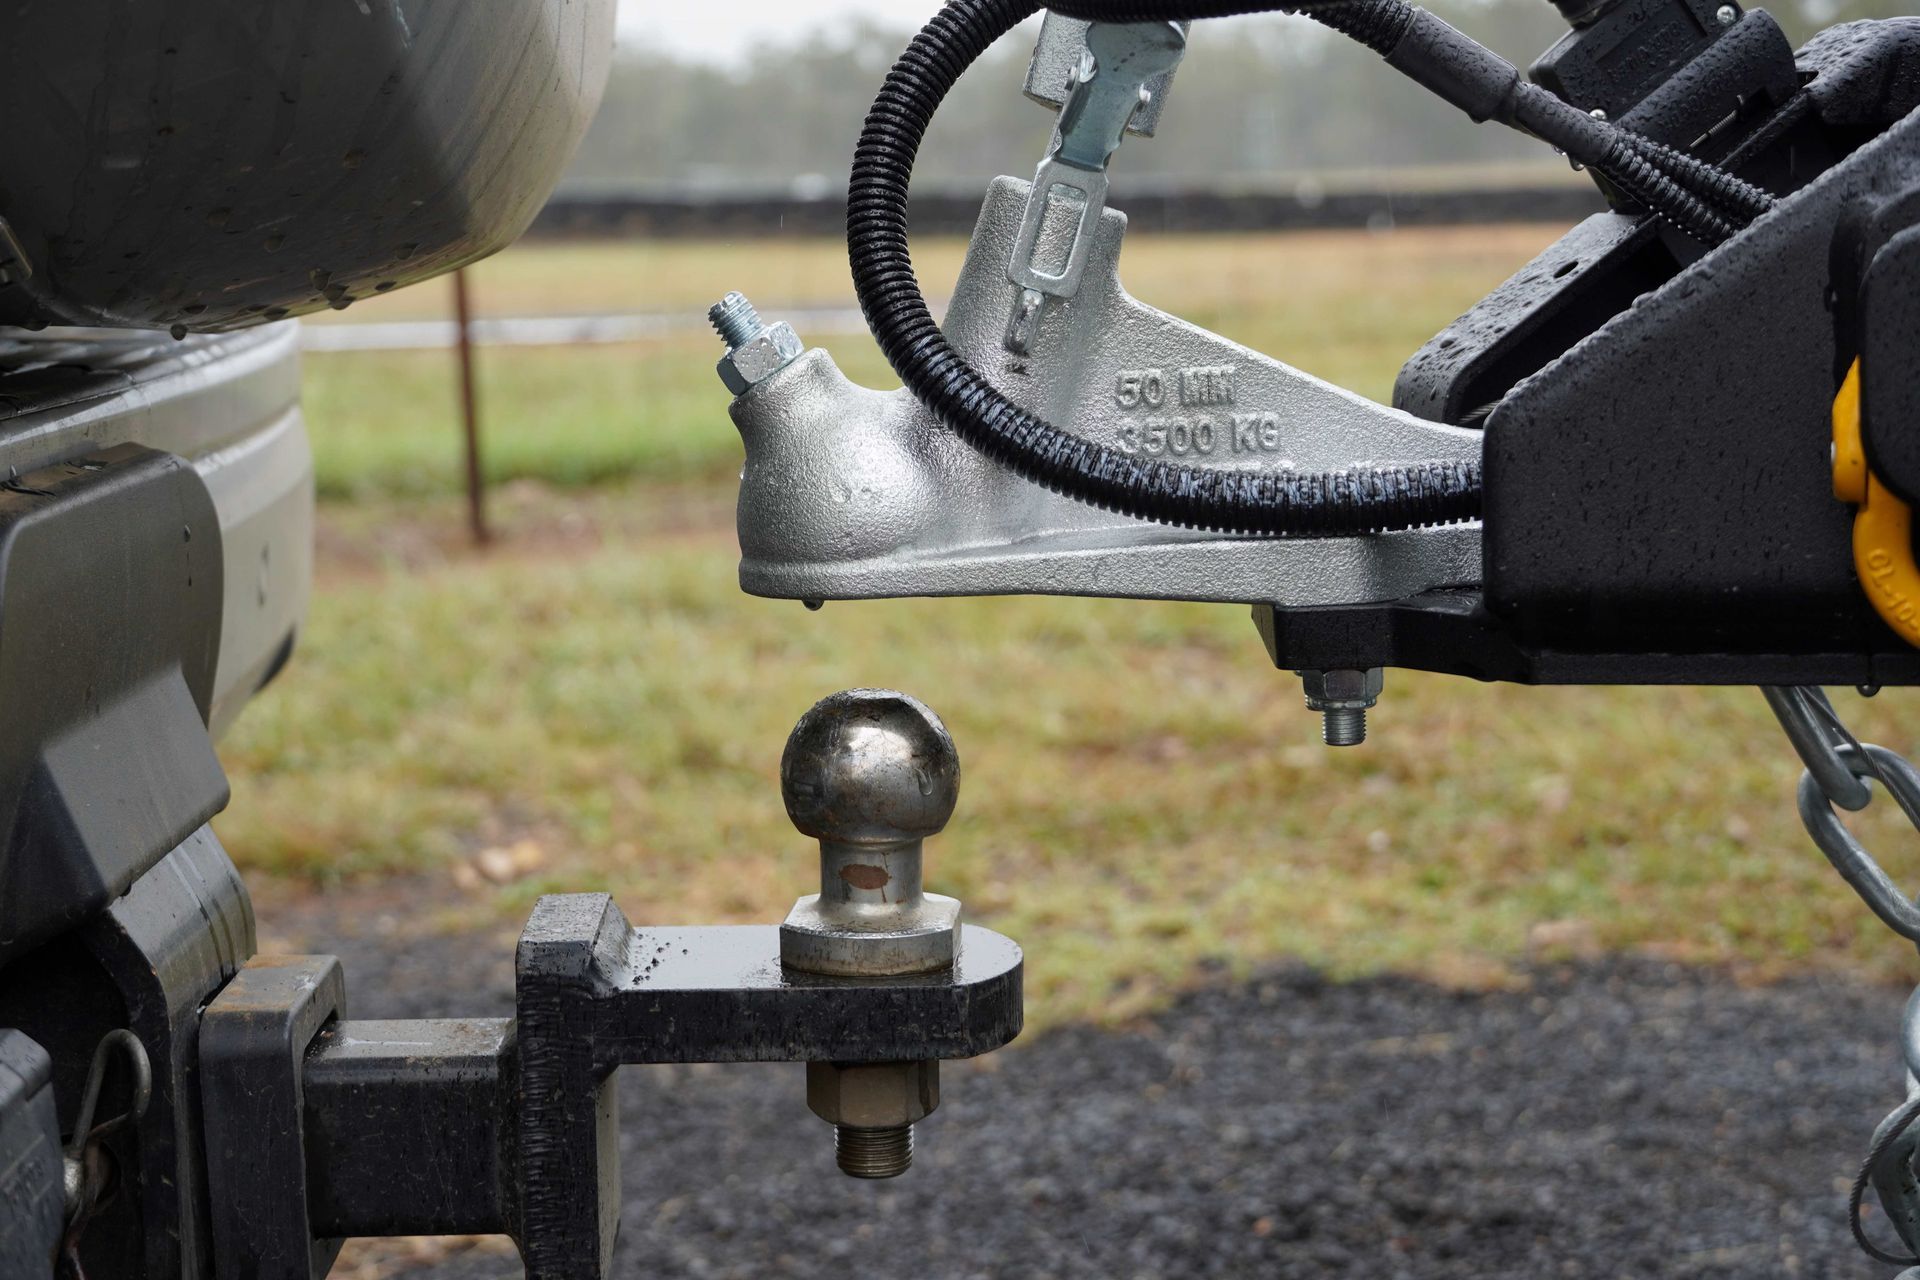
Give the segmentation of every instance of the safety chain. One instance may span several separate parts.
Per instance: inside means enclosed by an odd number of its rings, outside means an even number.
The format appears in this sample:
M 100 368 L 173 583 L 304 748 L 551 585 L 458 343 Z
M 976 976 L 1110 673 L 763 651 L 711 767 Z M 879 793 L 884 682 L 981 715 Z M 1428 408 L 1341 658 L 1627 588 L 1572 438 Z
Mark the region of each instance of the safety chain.
M 1879 782 L 1916 828 L 1920 830 L 1920 770 L 1897 752 L 1875 744 L 1863 744 L 1850 732 L 1820 687 L 1764 686 L 1761 690 L 1805 767 L 1797 789 L 1798 810 L 1808 834 L 1838 872 L 1879 919 L 1901 937 L 1920 944 L 1920 905 L 1897 885 L 1863 844 L 1846 828 L 1836 810 L 1864 811 L 1875 797 L 1871 782 Z M 1849 1223 L 1856 1242 L 1871 1257 L 1886 1264 L 1918 1269 L 1903 1273 L 1899 1280 L 1920 1280 L 1920 1180 L 1914 1169 L 1920 1150 L 1920 1012 L 1920 989 L 1909 1003 L 1902 1031 L 1910 1097 L 1878 1126 L 1849 1194 Z M 1903 1255 L 1890 1252 L 1868 1239 L 1860 1213 L 1868 1186 L 1876 1190 L 1883 1208 L 1911 1253 Z M 1878 691 L 1864 686 L 1860 692 L 1867 697 Z

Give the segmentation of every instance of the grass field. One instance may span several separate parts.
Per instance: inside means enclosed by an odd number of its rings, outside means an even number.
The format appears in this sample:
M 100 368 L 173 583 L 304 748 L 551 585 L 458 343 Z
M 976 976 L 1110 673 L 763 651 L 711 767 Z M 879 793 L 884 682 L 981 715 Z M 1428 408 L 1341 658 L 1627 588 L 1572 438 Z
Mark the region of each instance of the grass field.
M 1028 945 L 1030 1017 L 1129 1017 L 1199 973 L 1298 956 L 1347 975 L 1395 968 L 1467 983 L 1501 983 L 1529 958 L 1620 947 L 1738 965 L 1759 976 L 1813 966 L 1905 975 L 1912 962 L 1829 871 L 1792 815 L 1792 756 L 1752 690 L 1525 690 L 1391 672 L 1369 745 L 1346 753 L 1322 749 L 1293 677 L 1271 670 L 1240 608 L 1024 599 L 830 605 L 821 613 L 745 597 L 735 587 L 729 480 L 740 460 L 707 343 L 482 353 L 502 544 L 482 555 L 461 547 L 446 355 L 310 357 L 310 418 L 324 493 L 319 587 L 298 659 L 223 744 L 236 802 L 216 825 L 240 861 L 287 886 L 396 881 L 446 921 L 507 922 L 544 891 L 610 887 L 635 921 L 776 920 L 813 877 L 813 854 L 780 811 L 776 763 L 790 724 L 817 696 L 855 684 L 899 685 L 932 703 L 956 732 L 966 771 L 958 819 L 930 848 L 930 884 Z M 1519 231 L 1141 241 L 1125 264 L 1139 294 L 1377 396 L 1388 390 L 1399 358 L 1548 238 Z M 670 246 L 517 250 L 480 269 L 481 306 L 492 313 L 693 306 L 735 283 L 787 304 L 838 305 L 846 294 L 836 246 Z M 1858 707 L 1860 732 L 1906 750 L 1894 696 Z M 882 382 L 870 343 L 832 342 L 855 375 Z M 1864 827 L 1880 848 L 1904 848 L 1898 822 L 1873 814 Z M 929 281 L 951 272 L 956 245 L 927 251 Z M 388 317 L 437 302 L 424 294 L 381 300 Z

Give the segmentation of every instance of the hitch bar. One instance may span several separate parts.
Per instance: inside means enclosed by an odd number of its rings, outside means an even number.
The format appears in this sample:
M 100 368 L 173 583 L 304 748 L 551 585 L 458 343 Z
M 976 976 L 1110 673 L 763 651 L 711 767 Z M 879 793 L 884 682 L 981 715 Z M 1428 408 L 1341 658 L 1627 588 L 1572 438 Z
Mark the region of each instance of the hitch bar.
M 634 928 L 605 893 L 543 897 L 516 950 L 516 1018 L 343 1022 L 344 982 L 333 956 L 257 958 L 208 1007 L 202 1025 L 202 1095 L 210 1126 L 208 1164 L 218 1272 L 270 1280 L 320 1280 L 348 1235 L 507 1234 L 517 1241 L 531 1280 L 596 1280 L 610 1275 L 620 1202 L 615 1069 L 626 1064 L 714 1062 L 905 1062 L 978 1056 L 1012 1041 L 1022 1023 L 1022 952 L 1009 938 L 968 924 L 957 963 L 947 971 L 904 977 L 829 977 L 783 968 L 778 926 Z M 260 1135 L 279 1131 L 301 1148 L 262 1162 Z M 275 1115 L 298 1121 L 276 1130 Z

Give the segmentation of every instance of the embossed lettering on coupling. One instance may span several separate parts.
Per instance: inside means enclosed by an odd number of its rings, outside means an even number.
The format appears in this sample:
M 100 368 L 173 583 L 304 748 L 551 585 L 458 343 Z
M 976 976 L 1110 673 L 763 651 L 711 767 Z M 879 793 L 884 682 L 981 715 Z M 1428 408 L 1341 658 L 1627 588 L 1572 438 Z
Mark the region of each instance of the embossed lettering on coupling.
M 1119 425 L 1118 446 L 1124 453 L 1151 456 L 1276 453 L 1282 450 L 1282 434 L 1278 415 L 1268 411 L 1226 414 L 1164 417 L 1153 416 Z
M 1180 372 L 1180 403 L 1185 406 L 1231 405 L 1235 403 L 1235 366 L 1184 367 Z
M 1118 376 L 1116 384 L 1116 401 L 1122 409 L 1159 408 L 1171 402 L 1183 407 L 1202 406 L 1228 406 L 1236 403 L 1235 386 L 1236 366 L 1190 366 L 1169 370 L 1151 368 L 1123 371 Z
M 1232 410 L 1236 402 L 1236 366 L 1190 366 L 1174 369 L 1144 368 L 1120 372 L 1116 380 L 1116 402 L 1122 409 L 1146 411 L 1146 417 L 1120 425 L 1118 446 L 1125 453 L 1149 456 L 1203 456 L 1219 454 L 1277 453 L 1283 448 L 1279 416 L 1271 412 Z M 1159 414 L 1154 410 L 1221 406 L 1226 412 L 1190 414 Z

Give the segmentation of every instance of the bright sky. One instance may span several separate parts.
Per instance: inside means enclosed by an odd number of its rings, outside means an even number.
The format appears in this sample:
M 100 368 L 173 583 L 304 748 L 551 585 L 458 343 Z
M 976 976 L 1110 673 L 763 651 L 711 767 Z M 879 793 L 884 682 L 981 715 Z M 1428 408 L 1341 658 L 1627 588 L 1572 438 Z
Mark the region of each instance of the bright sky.
M 670 0 L 620 0 L 619 27 L 622 42 L 652 42 L 707 61 L 732 61 L 761 39 L 794 37 L 839 21 L 866 15 L 905 28 L 917 27 L 937 10 L 942 0 L 720 0 L 716 3 L 688 4 Z

